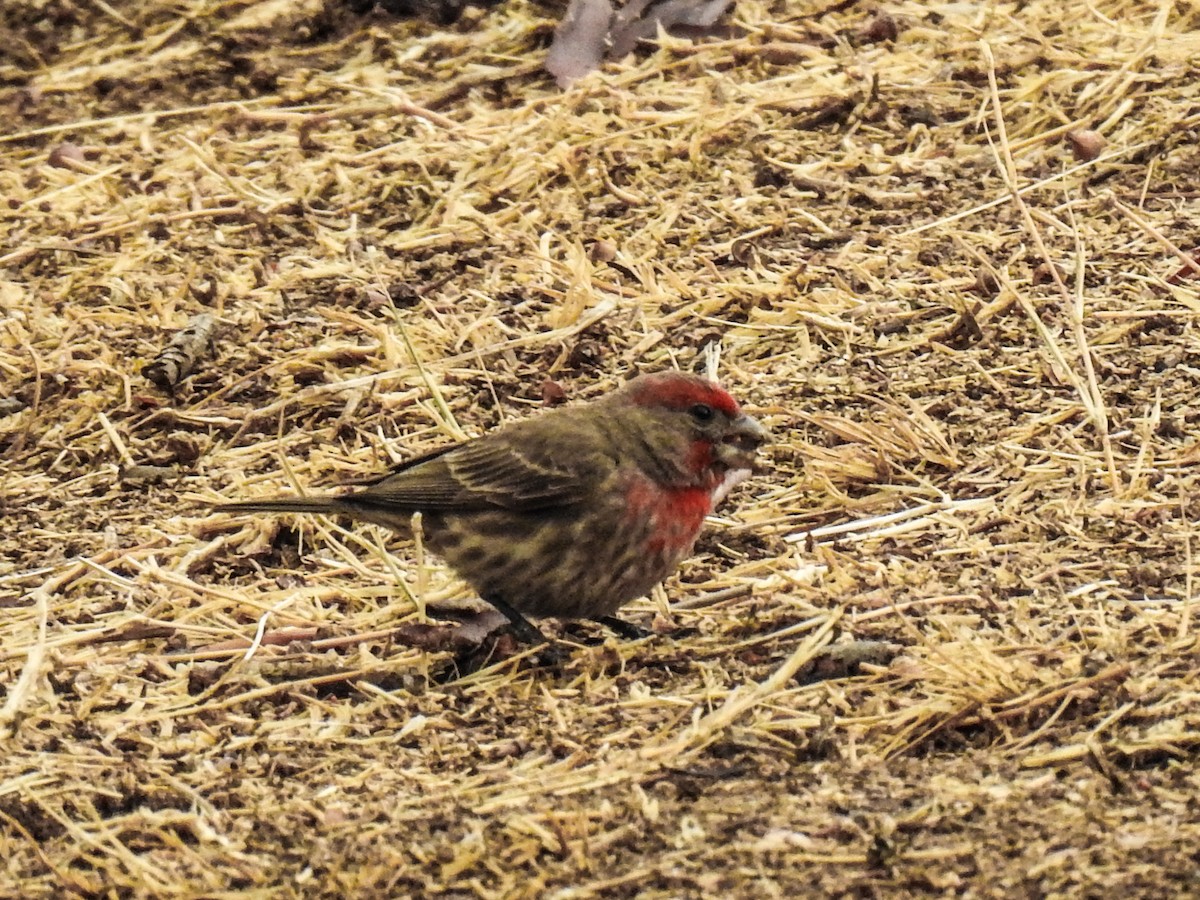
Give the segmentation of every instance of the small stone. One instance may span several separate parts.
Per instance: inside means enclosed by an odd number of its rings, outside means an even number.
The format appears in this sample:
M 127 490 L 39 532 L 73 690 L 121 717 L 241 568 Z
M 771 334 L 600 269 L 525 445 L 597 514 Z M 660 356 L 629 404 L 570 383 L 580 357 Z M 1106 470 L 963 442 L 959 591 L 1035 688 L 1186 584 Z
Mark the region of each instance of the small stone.
M 589 250 L 589 259 L 594 263 L 606 263 L 611 261 L 616 258 L 618 250 L 616 246 L 613 242 L 606 240 L 598 240 L 593 242 Z
M 48 162 L 52 167 L 61 168 L 73 168 L 84 161 L 84 151 L 78 146 L 69 142 L 65 142 L 53 148 L 49 153 Z
M 1087 129 L 1076 129 L 1067 132 L 1066 139 L 1076 159 L 1083 161 L 1090 161 L 1096 159 L 1103 151 L 1107 143 L 1101 134 L 1093 130 Z

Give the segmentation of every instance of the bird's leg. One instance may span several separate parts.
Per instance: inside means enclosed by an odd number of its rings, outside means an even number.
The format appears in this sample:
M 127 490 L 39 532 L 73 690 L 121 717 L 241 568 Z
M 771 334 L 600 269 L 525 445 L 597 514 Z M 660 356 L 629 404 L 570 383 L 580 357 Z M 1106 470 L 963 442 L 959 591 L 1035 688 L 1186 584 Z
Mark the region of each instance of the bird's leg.
M 620 637 L 631 640 L 651 637 L 653 633 L 635 624 L 614 616 L 595 616 L 591 620 L 605 626 Z
M 491 595 L 482 598 L 507 618 L 511 624 L 513 633 L 520 642 L 532 646 L 536 646 L 550 643 L 542 632 L 519 612 L 497 596 Z

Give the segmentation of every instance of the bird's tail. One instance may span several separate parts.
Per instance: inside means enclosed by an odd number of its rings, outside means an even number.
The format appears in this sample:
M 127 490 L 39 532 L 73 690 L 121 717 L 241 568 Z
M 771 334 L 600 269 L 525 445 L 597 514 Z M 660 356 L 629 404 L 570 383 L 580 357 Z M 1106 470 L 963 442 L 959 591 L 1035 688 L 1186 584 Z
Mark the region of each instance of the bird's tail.
M 230 513 L 249 513 L 256 512 L 279 513 L 333 513 L 345 511 L 345 506 L 340 497 L 321 496 L 305 497 L 293 496 L 256 499 L 215 505 L 215 511 Z

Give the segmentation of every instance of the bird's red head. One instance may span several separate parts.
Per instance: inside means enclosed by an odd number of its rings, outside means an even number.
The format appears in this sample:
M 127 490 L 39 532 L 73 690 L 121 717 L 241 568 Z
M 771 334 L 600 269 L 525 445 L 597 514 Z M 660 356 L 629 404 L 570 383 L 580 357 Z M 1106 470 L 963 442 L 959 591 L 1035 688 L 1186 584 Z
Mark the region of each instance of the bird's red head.
M 701 377 L 673 371 L 641 375 L 629 383 L 626 388 L 634 405 L 652 408 L 686 411 L 697 405 L 705 405 L 724 414 L 732 420 L 741 415 L 740 407 L 734 398 L 725 390 L 713 382 Z
M 663 372 L 640 376 L 627 384 L 617 396 L 625 403 L 644 411 L 635 421 L 640 432 L 641 447 L 649 450 L 660 471 L 676 473 L 678 478 L 689 484 L 714 488 L 729 470 L 751 468 L 758 447 L 770 438 L 769 432 L 753 418 L 743 413 L 735 399 L 717 384 L 701 377 L 678 372 Z

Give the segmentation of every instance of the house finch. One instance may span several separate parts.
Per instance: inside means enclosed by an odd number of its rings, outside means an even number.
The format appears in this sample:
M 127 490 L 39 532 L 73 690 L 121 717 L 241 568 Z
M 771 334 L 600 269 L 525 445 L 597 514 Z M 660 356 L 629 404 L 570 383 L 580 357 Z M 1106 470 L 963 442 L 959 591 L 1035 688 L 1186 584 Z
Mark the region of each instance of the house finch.
M 611 615 L 625 603 L 645 594 L 675 570 L 691 549 L 704 520 L 731 480 L 746 477 L 758 446 L 769 439 L 769 431 L 741 410 L 731 395 L 711 381 L 676 371 L 638 376 L 618 390 L 586 405 L 559 408 L 404 463 L 366 488 L 342 495 L 251 500 L 219 507 L 230 512 L 319 512 L 375 522 L 408 534 L 412 515 L 420 511 L 427 545 L 512 623 L 515 636 L 528 643 L 544 643 L 546 638 L 524 617 L 593 618 L 624 634 L 638 630 Z

